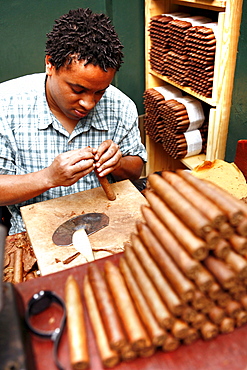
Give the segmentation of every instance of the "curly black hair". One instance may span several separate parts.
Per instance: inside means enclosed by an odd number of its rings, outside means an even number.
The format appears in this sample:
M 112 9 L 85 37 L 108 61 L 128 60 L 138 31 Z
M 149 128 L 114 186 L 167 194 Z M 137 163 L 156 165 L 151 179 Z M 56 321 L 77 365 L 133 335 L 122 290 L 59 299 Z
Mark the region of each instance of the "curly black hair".
M 92 64 L 100 67 L 106 72 L 108 67 L 118 70 L 123 62 L 123 55 L 122 51 L 123 47 L 108 16 L 104 14 L 98 14 L 94 13 L 88 8 L 84 9 L 80 8 L 76 10 L 71 10 L 66 14 L 60 17 L 55 23 L 51 32 L 47 34 L 46 48 L 45 53 L 50 57 L 49 62 L 58 70 L 60 67 L 70 65 L 73 60 L 85 60 L 85 65 Z

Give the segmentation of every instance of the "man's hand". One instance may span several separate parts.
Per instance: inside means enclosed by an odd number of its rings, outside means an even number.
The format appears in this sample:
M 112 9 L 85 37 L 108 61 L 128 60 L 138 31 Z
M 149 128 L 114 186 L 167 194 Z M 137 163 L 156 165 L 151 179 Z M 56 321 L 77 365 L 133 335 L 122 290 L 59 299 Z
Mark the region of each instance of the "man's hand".
M 49 183 L 49 187 L 52 188 L 59 186 L 69 186 L 75 183 L 81 178 L 85 176 L 92 171 L 95 167 L 95 155 L 96 149 L 89 147 L 87 147 L 82 149 L 78 150 L 69 151 L 61 154 L 56 157 L 52 163 L 46 170 L 46 174 Z
M 106 140 L 99 146 L 95 154 L 95 169 L 100 177 L 108 175 L 110 172 L 117 182 L 125 179 L 136 180 L 140 177 L 144 163 L 142 159 L 138 156 L 133 156 L 129 155 L 123 157 L 118 145 L 111 140 Z
M 120 150 L 118 145 L 111 140 L 106 140 L 99 146 L 95 154 L 95 168 L 97 171 L 100 177 L 108 174 L 114 171 L 118 168 L 120 167 L 120 161 L 122 157 L 122 154 Z

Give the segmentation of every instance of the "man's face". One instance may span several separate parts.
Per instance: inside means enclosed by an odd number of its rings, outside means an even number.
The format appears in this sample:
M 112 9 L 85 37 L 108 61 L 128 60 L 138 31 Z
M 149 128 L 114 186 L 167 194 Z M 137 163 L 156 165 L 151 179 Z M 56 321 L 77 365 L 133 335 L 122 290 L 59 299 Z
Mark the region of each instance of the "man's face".
M 110 67 L 107 72 L 103 71 L 99 66 L 95 66 L 91 64 L 84 66 L 84 61 L 75 61 L 68 67 L 62 67 L 58 70 L 48 62 L 48 57 L 46 57 L 46 72 L 48 77 L 47 80 L 46 90 L 47 100 L 51 110 L 58 119 L 68 119 L 77 122 L 88 114 L 94 107 L 101 98 L 114 77 L 116 70 Z

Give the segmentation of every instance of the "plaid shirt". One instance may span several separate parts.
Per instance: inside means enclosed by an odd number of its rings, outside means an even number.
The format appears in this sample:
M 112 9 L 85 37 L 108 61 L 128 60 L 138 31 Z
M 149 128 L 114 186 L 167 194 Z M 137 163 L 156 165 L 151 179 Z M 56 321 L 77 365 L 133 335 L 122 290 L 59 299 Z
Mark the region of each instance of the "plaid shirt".
M 46 100 L 45 91 L 45 73 L 26 76 L 11 80 L 0 84 L 0 102 L 1 106 L 0 117 L 0 174 L 20 175 L 38 171 L 49 166 L 57 155 L 63 152 L 90 146 L 97 148 L 103 141 L 110 139 L 119 145 L 123 156 L 131 155 L 139 156 L 146 162 L 146 151 L 141 142 L 137 121 L 138 117 L 135 105 L 130 99 L 114 86 L 110 85 L 101 99 L 87 117 L 81 119 L 71 134 L 66 131 L 50 110 Z M 12 215 L 10 234 L 21 232 L 25 230 L 20 213 L 20 207 L 26 205 L 51 199 L 82 191 L 99 186 L 99 183 L 93 171 L 70 187 L 61 187 L 53 188 L 34 198 L 16 205 L 12 205 L 8 207 Z

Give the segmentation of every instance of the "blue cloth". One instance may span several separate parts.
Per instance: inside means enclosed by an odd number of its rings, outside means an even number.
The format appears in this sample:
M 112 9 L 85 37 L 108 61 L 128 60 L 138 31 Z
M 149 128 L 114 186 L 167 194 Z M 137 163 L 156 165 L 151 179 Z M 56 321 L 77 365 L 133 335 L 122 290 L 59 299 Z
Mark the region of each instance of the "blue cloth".
M 0 174 L 21 175 L 41 170 L 49 166 L 57 155 L 64 152 L 89 146 L 97 148 L 103 141 L 110 139 L 119 145 L 123 156 L 131 155 L 141 157 L 145 163 L 147 159 L 146 151 L 141 141 L 138 126 L 138 115 L 136 107 L 132 100 L 130 99 L 118 89 L 111 85 L 107 89 L 102 98 L 88 115 L 80 120 L 71 134 L 66 131 L 50 110 L 45 96 L 45 73 L 39 73 L 18 78 L 0 84 Z M 70 187 L 61 187 L 53 188 L 34 198 L 19 204 L 8 207 L 12 215 L 10 234 L 21 232 L 25 230 L 20 213 L 20 207 L 30 204 L 63 196 L 99 186 L 97 178 L 93 171 Z

